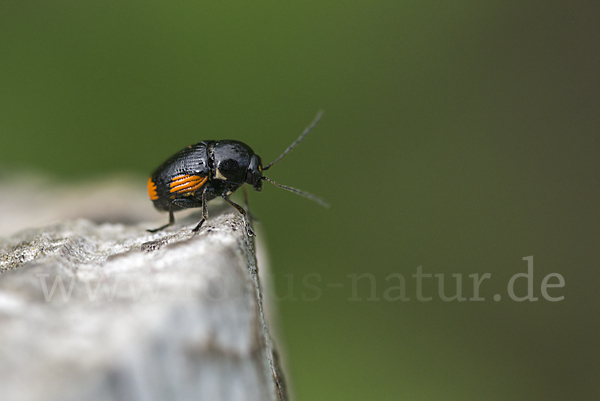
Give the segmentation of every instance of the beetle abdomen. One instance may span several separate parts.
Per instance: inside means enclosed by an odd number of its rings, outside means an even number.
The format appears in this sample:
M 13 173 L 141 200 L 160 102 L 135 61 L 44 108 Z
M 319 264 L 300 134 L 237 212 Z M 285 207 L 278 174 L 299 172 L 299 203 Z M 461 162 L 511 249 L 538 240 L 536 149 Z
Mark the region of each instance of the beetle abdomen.
M 209 165 L 209 158 L 207 154 L 207 147 L 215 141 L 203 141 L 196 144 L 188 146 L 175 154 L 156 169 L 148 181 L 148 193 L 150 198 L 158 209 L 168 210 L 170 204 L 172 199 L 182 197 L 187 197 L 195 194 L 207 182 L 210 172 L 212 166 Z

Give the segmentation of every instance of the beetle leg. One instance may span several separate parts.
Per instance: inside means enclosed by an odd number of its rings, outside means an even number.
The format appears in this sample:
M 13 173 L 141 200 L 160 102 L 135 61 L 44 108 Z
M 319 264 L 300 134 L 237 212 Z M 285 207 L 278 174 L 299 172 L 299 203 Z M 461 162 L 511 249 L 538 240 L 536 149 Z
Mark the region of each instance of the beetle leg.
M 202 206 L 202 218 L 192 231 L 194 232 L 198 232 L 202 225 L 208 218 L 208 210 L 206 196 L 206 191 L 204 190 L 203 189 L 201 198 Z
M 169 207 L 169 223 L 162 226 L 158 228 L 154 229 L 148 229 L 147 231 L 151 233 L 157 232 L 162 230 L 174 224 L 175 221 L 173 211 L 171 207 Z
M 227 192 L 223 192 L 223 194 L 221 195 L 223 199 L 239 211 L 242 215 L 244 219 L 248 233 L 249 236 L 254 236 L 256 235 L 252 229 L 248 220 L 246 211 L 239 205 L 229 199 L 227 195 Z
M 244 200 L 244 204 L 246 209 L 248 218 L 251 224 L 255 221 L 259 222 L 260 220 L 255 217 L 252 213 L 250 209 L 248 199 L 249 201 L 248 194 L 245 184 L 242 188 Z

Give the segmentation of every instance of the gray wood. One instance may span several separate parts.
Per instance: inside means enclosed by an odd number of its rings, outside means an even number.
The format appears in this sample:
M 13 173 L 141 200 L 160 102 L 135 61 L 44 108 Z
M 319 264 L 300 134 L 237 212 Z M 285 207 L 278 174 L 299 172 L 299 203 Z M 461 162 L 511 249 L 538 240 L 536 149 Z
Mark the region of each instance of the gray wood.
M 208 221 L 197 236 L 190 232 L 195 220 L 155 234 L 147 233 L 144 228 L 152 227 L 155 223 L 141 223 L 128 226 L 116 223 L 97 224 L 87 220 L 72 220 L 22 232 L 0 239 L 0 383 L 0 399 L 13 400 L 286 400 L 283 380 L 264 315 L 253 239 L 248 237 L 243 222 L 237 213 L 226 213 Z

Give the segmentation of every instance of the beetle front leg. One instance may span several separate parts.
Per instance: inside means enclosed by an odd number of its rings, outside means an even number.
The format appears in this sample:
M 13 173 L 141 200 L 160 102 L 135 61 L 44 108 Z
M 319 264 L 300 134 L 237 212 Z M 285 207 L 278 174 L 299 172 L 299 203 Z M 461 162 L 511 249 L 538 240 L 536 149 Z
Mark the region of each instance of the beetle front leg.
M 221 196 L 227 202 L 239 211 L 242 215 L 244 219 L 247 230 L 249 236 L 256 236 L 255 232 L 252 229 L 248 220 L 246 211 L 239 205 L 229 199 L 227 193 L 229 191 L 224 191 Z
M 245 206 L 248 218 L 251 224 L 256 221 L 257 222 L 261 221 L 254 215 L 253 214 L 249 206 L 249 202 L 248 193 L 246 189 L 246 188 L 245 184 L 242 188 L 244 200 L 244 206 Z

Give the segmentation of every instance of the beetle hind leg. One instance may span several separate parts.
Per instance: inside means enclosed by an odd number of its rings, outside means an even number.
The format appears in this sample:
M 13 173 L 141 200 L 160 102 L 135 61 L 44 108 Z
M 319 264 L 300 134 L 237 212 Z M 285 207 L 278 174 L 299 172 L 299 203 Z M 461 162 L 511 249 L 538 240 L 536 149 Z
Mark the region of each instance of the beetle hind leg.
M 145 231 L 152 233 L 154 233 L 162 230 L 174 224 L 175 222 L 173 211 L 171 207 L 169 207 L 169 223 L 155 229 L 148 229 Z

